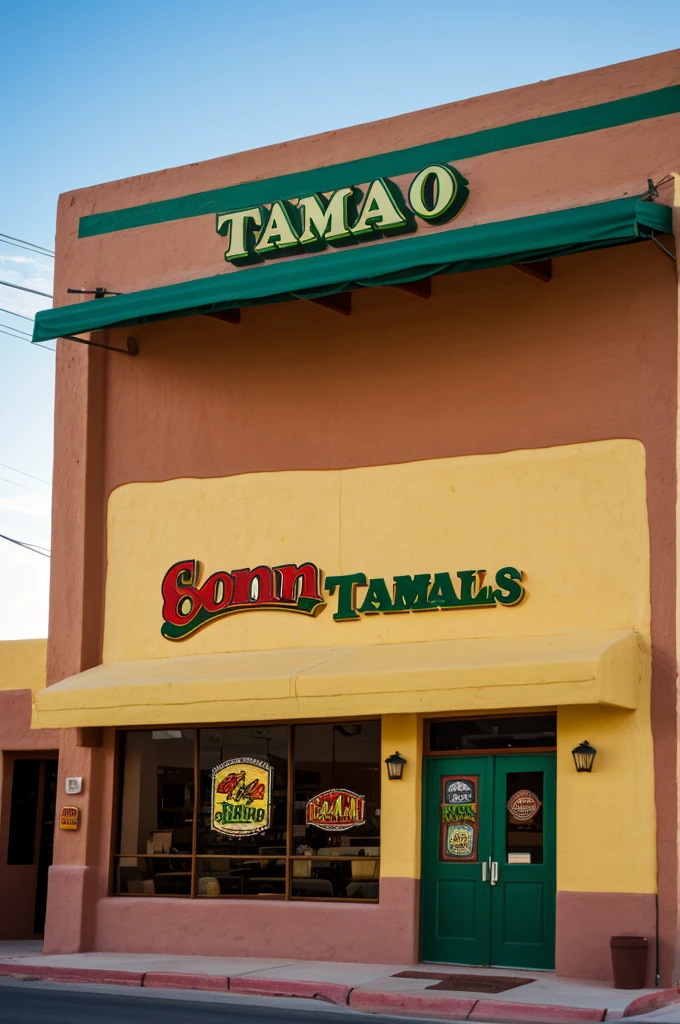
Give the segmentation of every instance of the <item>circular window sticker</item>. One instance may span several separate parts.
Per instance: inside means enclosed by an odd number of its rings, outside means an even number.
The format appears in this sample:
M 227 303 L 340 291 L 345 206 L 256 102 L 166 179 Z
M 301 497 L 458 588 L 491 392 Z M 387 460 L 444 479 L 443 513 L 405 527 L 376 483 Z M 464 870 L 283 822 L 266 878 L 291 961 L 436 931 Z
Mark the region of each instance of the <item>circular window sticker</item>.
M 541 802 L 535 793 L 527 789 L 522 789 L 513 794 L 507 804 L 507 808 L 511 815 L 517 820 L 523 822 L 527 822 L 534 818 L 541 806 Z

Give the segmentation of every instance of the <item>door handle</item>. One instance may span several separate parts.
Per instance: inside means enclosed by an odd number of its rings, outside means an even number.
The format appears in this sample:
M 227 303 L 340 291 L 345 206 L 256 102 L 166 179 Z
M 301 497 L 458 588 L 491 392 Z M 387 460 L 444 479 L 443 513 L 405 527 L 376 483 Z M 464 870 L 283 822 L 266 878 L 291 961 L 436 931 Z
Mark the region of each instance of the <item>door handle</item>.
M 497 884 L 498 880 L 498 862 L 494 861 L 491 865 L 491 875 L 490 884 L 493 885 Z
M 482 882 L 486 882 L 487 880 L 487 862 L 485 861 L 483 862 L 482 863 L 482 879 L 481 877 Z

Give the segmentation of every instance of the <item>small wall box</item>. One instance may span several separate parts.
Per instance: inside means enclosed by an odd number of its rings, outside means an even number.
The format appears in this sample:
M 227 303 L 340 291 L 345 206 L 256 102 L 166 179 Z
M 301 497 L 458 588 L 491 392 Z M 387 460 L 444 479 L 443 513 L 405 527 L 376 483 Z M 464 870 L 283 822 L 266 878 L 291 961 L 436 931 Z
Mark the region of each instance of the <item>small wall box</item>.
M 82 777 L 70 777 L 65 779 L 65 789 L 67 794 L 72 795 L 80 794 L 82 790 Z
M 65 806 L 61 808 L 59 820 L 59 826 L 61 830 L 78 830 L 80 825 L 80 812 L 79 808 L 72 806 Z

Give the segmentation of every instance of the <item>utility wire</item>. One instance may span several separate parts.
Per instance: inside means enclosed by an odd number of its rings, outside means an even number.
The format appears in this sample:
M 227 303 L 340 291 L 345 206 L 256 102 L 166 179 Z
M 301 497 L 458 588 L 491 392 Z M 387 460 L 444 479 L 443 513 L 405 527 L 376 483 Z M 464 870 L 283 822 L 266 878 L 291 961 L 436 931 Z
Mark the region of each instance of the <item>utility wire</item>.
M 24 330 L 19 328 L 15 328 L 11 325 L 0 322 L 0 327 L 5 328 L 9 330 L 24 336 L 30 339 L 32 335 Z
M 29 293 L 49 298 L 53 298 L 52 293 L 46 293 L 10 282 L 2 280 L 0 280 L 0 285 L 2 285 Z
M 46 494 L 28 486 L 17 482 L 8 478 L 0 476 L 0 481 L 6 482 L 18 487 L 39 495 L 45 498 L 49 501 L 51 496 Z
M 30 242 L 0 233 L 0 241 L 44 256 L 54 258 L 54 251 Z
M 0 534 L 0 538 L 11 543 L 40 555 L 49 559 L 51 557 L 48 549 L 41 550 L 40 546 L 30 544 L 2 534 Z
M 5 309 L 0 306 L 0 312 L 6 313 L 11 315 L 17 317 L 27 320 L 34 323 L 34 317 L 29 317 L 11 310 Z
M 0 334 L 4 334 L 16 340 L 19 340 L 31 345 L 33 349 L 42 349 L 54 353 L 56 349 L 44 344 L 45 343 L 39 342 L 33 343 L 30 339 L 30 337 L 24 337 L 0 328 Z
M 9 465 L 0 462 L 0 466 L 4 468 L 12 471 L 26 477 L 45 484 L 51 487 L 51 482 L 37 477 L 15 468 Z

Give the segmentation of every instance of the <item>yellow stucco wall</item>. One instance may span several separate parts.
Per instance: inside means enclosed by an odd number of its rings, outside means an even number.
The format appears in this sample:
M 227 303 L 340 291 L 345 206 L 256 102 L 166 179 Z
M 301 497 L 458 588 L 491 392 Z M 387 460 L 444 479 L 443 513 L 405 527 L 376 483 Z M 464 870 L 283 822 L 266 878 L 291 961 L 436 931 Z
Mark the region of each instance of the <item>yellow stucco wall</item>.
M 213 480 L 190 479 L 124 486 L 113 493 L 109 503 L 104 663 L 232 652 L 375 645 L 482 637 L 525 637 L 634 629 L 644 650 L 649 640 L 649 551 L 643 446 L 633 440 L 613 440 L 565 447 L 332 472 L 265 473 Z M 558 887 L 563 890 L 649 893 L 655 890 L 655 818 L 648 662 L 644 662 L 635 711 L 601 706 L 560 706 L 558 716 Z M 215 621 L 181 644 L 162 639 L 160 583 L 171 563 L 191 557 L 203 562 L 205 574 L 259 564 L 313 561 L 329 575 L 360 571 L 389 579 L 396 574 L 516 566 L 526 572 L 527 599 L 516 607 L 370 617 L 344 624 L 333 621 L 334 598 L 316 619 L 264 610 Z M 422 719 L 431 710 L 426 701 L 409 707 L 388 686 L 381 696 L 383 758 L 397 749 L 409 760 L 402 783 L 383 782 L 383 877 L 419 877 Z M 599 749 L 592 775 L 576 774 L 570 750 L 585 737 Z M 248 694 L 255 718 L 271 718 L 271 700 Z M 470 688 L 469 708 L 484 711 L 483 687 Z M 516 682 L 493 708 L 512 707 Z
M 604 707 L 569 707 L 558 709 L 557 790 L 557 886 L 560 891 L 651 893 L 656 892 L 655 815 L 651 732 L 647 707 L 634 712 Z M 420 877 L 421 835 L 422 748 L 423 722 L 419 715 L 383 715 L 382 760 L 397 749 L 407 759 L 402 782 L 389 783 L 383 776 L 381 820 L 382 842 L 381 874 L 385 877 Z M 585 738 L 598 749 L 592 774 L 576 773 L 570 750 Z
M 32 639 L 28 640 L 8 641 L 0 641 L 0 690 L 29 689 L 34 693 L 46 686 L 46 653 L 47 641 L 43 639 Z
M 527 636 L 604 630 L 647 629 L 649 624 L 649 557 L 643 445 L 633 440 L 614 440 L 544 449 L 337 471 L 263 473 L 208 480 L 186 479 L 122 486 L 110 496 L 108 515 L 108 561 L 103 662 L 249 650 L 396 643 L 482 636 Z M 525 572 L 528 597 L 517 606 L 389 616 L 375 615 L 351 622 L 334 622 L 335 597 L 316 618 L 275 611 L 238 614 L 215 621 L 180 643 L 162 638 L 160 584 L 171 564 L 192 557 L 203 563 L 204 572 L 311 560 L 329 574 L 360 572 L 390 580 L 395 575 L 485 568 L 490 573 L 510 564 Z

